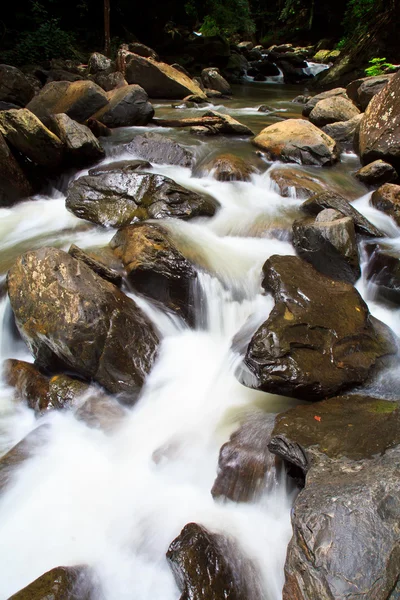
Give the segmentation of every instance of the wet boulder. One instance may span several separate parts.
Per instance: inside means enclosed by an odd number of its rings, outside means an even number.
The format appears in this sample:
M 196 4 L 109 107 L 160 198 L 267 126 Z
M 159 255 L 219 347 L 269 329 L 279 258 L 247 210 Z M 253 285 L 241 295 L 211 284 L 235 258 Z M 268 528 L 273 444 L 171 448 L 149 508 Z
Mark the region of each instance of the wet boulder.
M 60 409 L 73 406 L 76 400 L 86 392 L 89 387 L 87 383 L 63 374 L 59 374 L 49 377 L 41 373 L 33 364 L 14 359 L 7 359 L 3 365 L 3 377 L 6 384 L 14 388 L 15 400 L 26 402 L 28 406 L 37 412 L 41 413 L 51 409 Z
M 206 528 L 195 523 L 189 523 L 182 530 L 179 536 L 171 543 L 167 552 L 167 559 L 173 572 L 177 584 L 181 592 L 181 600 L 197 599 L 209 600 L 261 600 L 261 592 L 257 572 L 246 557 L 242 556 L 235 544 L 221 535 L 209 532 Z
M 10 300 L 19 331 L 36 360 L 38 367 L 51 371 L 67 370 L 87 380 L 94 380 L 112 393 L 120 394 L 126 402 L 133 402 L 155 360 L 159 341 L 152 324 L 136 304 L 116 287 L 99 276 L 83 262 L 60 250 L 45 247 L 22 255 L 8 272 L 8 287 Z
M 326 208 L 333 209 L 339 211 L 342 215 L 347 216 L 353 219 L 355 226 L 357 232 L 372 237 L 383 237 L 384 235 L 381 231 L 370 222 L 358 211 L 353 207 L 347 199 L 336 193 L 328 192 L 323 192 L 313 196 L 307 200 L 301 205 L 301 209 L 305 212 L 312 215 L 316 215 Z
M 276 456 L 271 453 L 268 448 L 274 424 L 274 416 L 256 413 L 247 419 L 231 436 L 228 442 L 223 445 L 220 451 L 218 465 L 218 473 L 211 492 L 214 498 L 226 498 L 236 502 L 245 502 L 252 501 L 268 490 L 276 483 L 275 468 L 277 461 Z
M 6 140 L 13 148 L 38 166 L 45 167 L 50 169 L 59 167 L 63 161 L 64 155 L 64 147 L 62 141 L 47 128 L 42 123 L 30 110 L 26 109 L 0 111 L 0 132 Z
M 218 204 L 213 198 L 186 189 L 167 177 L 160 175 L 120 170 L 107 172 L 96 176 L 85 176 L 78 179 L 69 187 L 66 202 L 67 208 L 77 216 L 101 225 L 111 227 L 122 227 L 140 221 L 170 217 L 188 219 L 198 216 L 213 216 Z
M 317 104 L 319 102 L 328 98 L 336 97 L 340 97 L 348 99 L 345 88 L 334 88 L 336 89 L 329 90 L 318 94 L 312 97 L 308 101 L 305 105 L 303 109 L 302 114 L 304 117 L 308 117 L 313 109 Z
M 392 165 L 381 160 L 377 160 L 358 170 L 355 174 L 356 178 L 367 186 L 379 186 L 388 183 L 396 182 L 398 178 L 396 171 Z
M 80 123 L 84 123 L 87 119 L 91 117 L 99 110 L 108 104 L 108 98 L 105 91 L 93 82 L 86 80 L 73 82 L 63 81 L 47 83 L 41 90 L 32 100 L 27 107 L 33 113 L 41 120 L 52 114 L 65 113 L 72 119 Z
M 194 299 L 192 286 L 197 276 L 196 270 L 174 244 L 168 232 L 162 226 L 151 223 L 132 225 L 119 230 L 111 240 L 110 245 L 116 255 L 123 263 L 126 269 L 129 282 L 135 290 L 161 303 L 174 311 L 190 323 L 194 322 Z
M 365 111 L 369 103 L 374 96 L 384 88 L 394 75 L 388 74 L 363 78 L 353 81 L 347 85 L 346 90 L 348 96 L 360 110 Z
M 295 168 L 287 167 L 275 167 L 268 172 L 271 179 L 276 185 L 279 190 L 280 195 L 284 197 L 295 197 L 298 199 L 305 199 L 323 191 L 325 188 L 324 183 L 311 175 Z
M 128 84 L 121 72 L 113 72 L 109 73 L 105 72 L 100 72 L 96 76 L 92 77 L 96 84 L 100 86 L 103 90 L 107 92 L 123 87 L 128 86 Z
M 83 566 L 65 567 L 60 566 L 52 569 L 42 575 L 27 586 L 9 598 L 11 600 L 94 600 L 94 596 L 91 589 L 91 578 L 89 569 Z
M 354 284 L 361 275 L 357 242 L 354 223 L 350 217 L 345 217 L 339 212 L 329 209 L 325 209 L 319 213 L 315 219 L 298 220 L 293 223 L 293 235 L 292 242 L 299 256 L 314 266 L 317 271 L 333 279 Z
M 4 207 L 9 206 L 21 199 L 31 195 L 34 191 L 30 182 L 4 138 L 0 132 L 0 207 Z
M 271 125 L 262 130 L 252 141 L 253 144 L 265 151 L 272 160 L 280 160 L 284 162 L 293 162 L 306 165 L 329 166 L 335 163 L 339 158 L 339 152 L 335 141 L 310 122 L 300 119 L 290 119 Z
M 342 149 L 355 150 L 355 137 L 359 127 L 362 118 L 362 114 L 358 114 L 348 121 L 336 122 L 323 126 L 322 130 L 339 144 Z
M 377 209 L 385 213 L 394 219 L 397 225 L 400 225 L 400 185 L 390 184 L 392 183 L 386 183 L 377 189 L 372 195 L 370 201 L 371 205 Z
M 318 127 L 322 127 L 333 123 L 342 122 L 346 122 L 360 114 L 359 110 L 350 100 L 340 96 L 331 96 L 331 97 L 321 100 L 314 107 L 309 115 L 309 120 Z
M 201 78 L 205 88 L 219 91 L 223 94 L 230 95 L 232 94 L 232 90 L 230 85 L 222 75 L 220 74 L 219 69 L 212 67 L 201 70 Z
M 194 156 L 192 152 L 172 139 L 157 133 L 148 132 L 142 135 L 137 135 L 126 147 L 127 151 L 142 159 L 159 164 L 168 164 L 177 165 L 185 167 L 192 167 L 194 162 Z
M 397 170 L 400 169 L 400 71 L 394 75 L 386 86 L 372 98 L 366 110 L 364 117 L 361 122 L 359 137 L 359 149 L 361 160 L 364 165 L 374 161 L 374 160 L 381 159 L 393 165 Z
M 147 93 L 138 85 L 127 85 L 112 90 L 107 93 L 109 103 L 92 116 L 108 127 L 112 128 L 121 127 L 146 125 L 154 117 L 154 111 L 153 107 L 149 101 Z
M 226 153 L 218 155 L 206 163 L 201 165 L 199 169 L 200 171 L 212 174 L 218 181 L 249 181 L 252 175 L 255 171 L 254 167 L 238 156 Z
M 0 67 L 0 101 L 14 104 L 18 107 L 25 107 L 34 96 L 34 89 L 26 76 L 17 68 L 9 65 L 1 64 Z
M 369 260 L 366 272 L 366 277 L 368 281 L 372 281 L 377 286 L 376 293 L 377 298 L 381 300 L 386 300 L 392 303 L 400 304 L 400 254 L 397 249 L 384 244 L 377 244 Z
M 48 124 L 49 129 L 60 139 L 64 146 L 64 162 L 71 165 L 82 168 L 99 161 L 105 157 L 105 153 L 103 148 L 89 128 L 73 120 L 65 114 L 61 113 L 53 116 L 49 119 Z
M 392 594 L 398 580 L 399 548 L 400 541 L 398 521 L 400 515 L 398 466 L 400 457 L 399 421 L 400 417 L 399 403 L 366 396 L 349 395 L 330 399 L 313 406 L 298 406 L 277 417 L 269 448 L 289 464 L 297 467 L 306 475 L 305 486 L 296 499 L 292 513 L 293 536 L 288 548 L 285 569 L 286 579 L 283 594 L 284 600 L 319 598 L 361 598 L 365 600 L 395 598 Z
M 75 258 L 82 261 L 101 277 L 113 284 L 119 287 L 122 285 L 122 277 L 120 268 L 117 270 L 105 263 L 104 259 L 100 255 L 100 260 L 94 255 L 84 251 L 73 243 L 69 249 L 68 253 Z
M 100 53 L 96 52 L 91 54 L 88 64 L 88 70 L 90 75 L 95 75 L 99 73 L 110 72 L 112 69 L 112 63 L 111 59 Z
M 331 279 L 317 272 L 311 265 L 297 257 L 289 256 L 271 256 L 263 267 L 263 288 L 274 295 L 275 305 L 269 317 L 259 328 L 251 340 L 246 353 L 245 363 L 255 378 L 252 387 L 265 391 L 313 401 L 335 395 L 340 391 L 366 381 L 376 367 L 382 364 L 381 359 L 396 352 L 396 346 L 389 328 L 371 316 L 366 305 L 357 291 L 349 284 Z
M 162 98 L 181 99 L 190 94 L 205 96 L 199 86 L 190 78 L 180 71 L 167 64 L 162 62 L 158 62 L 151 58 L 146 58 L 130 52 L 126 57 L 125 78 L 129 84 L 137 84 L 143 88 L 148 94 L 150 98 Z
M 95 176 L 110 172 L 111 171 L 121 170 L 124 171 L 140 171 L 145 170 L 153 168 L 152 167 L 151 163 L 145 160 L 137 159 L 133 159 L 131 160 L 127 159 L 108 163 L 97 166 L 89 169 L 88 174 L 90 176 Z

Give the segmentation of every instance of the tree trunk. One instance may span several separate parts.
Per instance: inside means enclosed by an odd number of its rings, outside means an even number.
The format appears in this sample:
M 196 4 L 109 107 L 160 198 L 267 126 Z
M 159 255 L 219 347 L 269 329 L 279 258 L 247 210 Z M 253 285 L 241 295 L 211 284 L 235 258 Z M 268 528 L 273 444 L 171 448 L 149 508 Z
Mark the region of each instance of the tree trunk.
M 177 119 L 167 119 L 153 118 L 151 123 L 164 127 L 178 127 L 201 126 L 213 126 L 221 124 L 223 120 L 219 117 L 202 116 L 204 117 L 200 117 Z
M 110 0 L 104 0 L 104 30 L 105 48 L 104 52 L 107 57 L 110 57 L 111 52 L 110 29 Z

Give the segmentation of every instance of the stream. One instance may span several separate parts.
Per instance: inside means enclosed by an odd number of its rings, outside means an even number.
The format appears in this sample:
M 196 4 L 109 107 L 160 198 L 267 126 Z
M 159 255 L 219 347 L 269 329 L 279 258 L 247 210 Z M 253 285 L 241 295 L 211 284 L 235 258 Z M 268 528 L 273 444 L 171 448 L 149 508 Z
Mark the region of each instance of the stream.
M 261 267 L 271 254 L 295 254 L 288 235 L 294 218 L 299 218 L 302 199 L 281 197 L 269 173 L 280 164 L 266 163 L 247 139 L 223 137 L 199 138 L 182 129 L 152 128 L 192 149 L 197 157 L 195 170 L 169 165 L 155 165 L 153 172 L 164 174 L 185 187 L 214 196 L 221 206 L 214 217 L 187 221 L 171 220 L 164 222 L 176 244 L 200 271 L 194 292 L 197 305 L 195 328 L 189 328 L 181 319 L 141 296 L 130 294 L 153 321 L 163 340 L 158 358 L 137 402 L 117 425 L 104 430 L 89 427 L 71 411 L 49 412 L 38 420 L 33 411 L 13 401 L 12 390 L 0 382 L 0 454 L 6 452 L 40 424 L 48 424 L 42 444 L 13 474 L 12 482 L 0 496 L 0 562 L 2 566 L 0 600 L 4 600 L 49 569 L 61 565 L 90 565 L 96 573 L 98 600 L 177 600 L 180 594 L 165 556 L 168 546 L 186 524 L 193 521 L 233 539 L 258 570 L 264 600 L 281 600 L 286 550 L 291 536 L 290 512 L 297 490 L 280 470 L 267 480 L 261 498 L 248 503 L 214 500 L 210 492 L 215 479 L 220 448 L 248 415 L 282 412 L 299 401 L 252 390 L 240 384 L 234 375 L 243 356 L 231 347 L 233 338 L 246 322 L 250 336 L 267 317 L 274 301 L 261 290 Z M 0 211 L 0 291 L 9 267 L 20 253 L 49 244 L 67 250 L 72 243 L 84 249 L 107 245 L 115 232 L 78 219 L 64 207 L 68 181 L 88 172 L 63 175 L 45 194 Z M 235 85 L 233 98 L 209 107 L 227 113 L 257 132 L 283 118 L 299 118 L 302 105 L 291 102 L 305 87 L 268 83 Z M 389 242 L 400 250 L 400 230 L 390 218 L 368 205 L 370 195 L 351 174 L 360 166 L 355 154 L 344 154 L 340 163 L 329 169 L 293 166 L 341 189 L 359 211 L 389 236 Z M 252 163 L 258 171 L 249 182 L 219 182 L 202 171 L 201 164 L 222 151 L 237 154 Z M 27 349 L 15 333 L 9 303 L 4 293 L 0 298 L 0 360 L 11 358 L 33 361 Z M 376 301 L 374 286 L 362 276 L 356 286 L 373 313 L 400 335 L 399 310 Z M 145 128 L 122 128 L 105 141 L 106 163 L 131 157 L 122 146 Z M 172 108 L 170 102 L 155 102 L 156 117 L 188 117 L 201 114 L 202 109 Z M 376 381 L 380 393 L 389 395 L 399 376 Z M 262 103 L 273 109 L 269 113 L 257 112 Z

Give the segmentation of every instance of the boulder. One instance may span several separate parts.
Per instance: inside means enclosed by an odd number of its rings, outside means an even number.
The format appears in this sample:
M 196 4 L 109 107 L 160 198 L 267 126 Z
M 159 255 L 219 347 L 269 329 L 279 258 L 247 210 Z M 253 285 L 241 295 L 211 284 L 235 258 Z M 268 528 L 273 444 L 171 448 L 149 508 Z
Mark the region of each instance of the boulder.
M 44 126 L 40 120 L 28 109 L 0 111 L 0 132 L 11 146 L 39 166 L 52 169 L 60 166 L 64 157 L 64 146 L 60 139 Z
M 365 600 L 394 598 L 398 572 L 400 538 L 397 525 L 400 514 L 398 464 L 400 458 L 398 421 L 400 417 L 399 403 L 371 397 L 352 395 L 329 399 L 313 406 L 298 406 L 277 417 L 269 448 L 284 460 L 307 474 L 305 488 L 297 497 L 292 513 L 293 536 L 288 548 L 285 569 L 286 579 L 283 594 L 284 600 L 319 598 L 361 598 Z
M 359 148 L 361 160 L 364 165 L 374 161 L 374 160 L 381 159 L 393 165 L 399 172 L 400 168 L 400 71 L 394 75 L 386 86 L 372 98 L 366 110 L 364 117 L 361 122 L 359 136 Z
M 244 362 L 256 378 L 253 387 L 269 392 L 314 401 L 335 395 L 340 391 L 366 381 L 375 367 L 381 365 L 381 359 L 396 352 L 396 345 L 389 329 L 382 323 L 371 316 L 366 305 L 357 291 L 349 284 L 333 280 L 319 273 L 308 263 L 294 256 L 273 256 L 266 261 L 263 270 L 264 276 L 263 287 L 274 295 L 275 305 L 269 317 L 259 328 L 250 341 Z
M 386 300 L 392 303 L 400 304 L 400 254 L 397 249 L 383 244 L 376 245 L 368 264 L 366 271 L 366 278 L 371 281 L 377 286 L 376 295 L 379 300 Z
M 400 226 L 400 185 L 386 183 L 377 189 L 372 195 L 370 201 L 371 205 L 377 209 L 387 214 L 395 220 L 396 224 Z
M 224 76 L 228 78 L 229 81 L 236 81 L 240 79 L 247 71 L 250 65 L 246 57 L 239 53 L 233 52 L 232 53 L 228 60 L 223 70 Z
M 128 44 L 128 47 L 129 51 L 143 57 L 147 58 L 151 58 L 156 61 L 159 61 L 159 57 L 157 53 L 151 48 L 141 43 L 135 42 L 133 43 Z
M 145 170 L 153 168 L 152 167 L 151 163 L 145 160 L 136 159 L 128 160 L 123 160 L 100 165 L 96 167 L 89 169 L 88 175 L 95 176 L 113 171 L 119 170 L 128 171 L 140 171 Z
M 212 216 L 216 211 L 217 203 L 213 198 L 188 190 L 167 177 L 159 175 L 122 170 L 108 172 L 95 176 L 84 176 L 74 181 L 69 187 L 66 202 L 66 207 L 79 217 L 104 226 L 115 227 L 122 227 L 140 221 L 148 219 L 160 219 L 168 217 L 187 219 L 197 216 Z
M 11 600 L 92 600 L 89 570 L 87 567 L 79 566 L 74 567 L 56 567 L 45 573 L 27 586 L 9 598 Z
M 85 122 L 87 127 L 91 130 L 93 134 L 96 138 L 103 137 L 108 137 L 112 135 L 112 131 L 102 123 L 101 124 L 98 120 L 91 118 L 90 118 Z
M 195 523 L 189 523 L 182 530 L 180 534 L 170 545 L 166 555 L 181 594 L 181 600 L 197 599 L 212 600 L 261 600 L 262 595 L 258 581 L 258 575 L 254 567 L 246 557 L 242 556 L 235 544 L 221 535 L 209 532 L 206 528 Z
M 276 483 L 273 473 L 277 463 L 276 456 L 271 453 L 268 448 L 274 423 L 274 416 L 256 413 L 248 418 L 231 436 L 228 442 L 223 445 L 220 451 L 218 465 L 218 473 L 211 492 L 214 498 L 220 497 L 229 499 L 235 502 L 244 502 L 253 501 Z
M 105 72 L 109 73 L 112 69 L 112 63 L 111 59 L 97 52 L 91 54 L 88 64 L 88 68 L 89 74 L 94 75 Z
M 138 85 L 127 85 L 107 92 L 107 97 L 109 101 L 107 105 L 102 108 L 93 115 L 94 119 L 98 120 L 108 127 L 112 128 L 142 125 L 146 125 L 154 117 L 154 110 L 148 99 L 147 93 Z
M 160 225 L 146 223 L 128 226 L 120 229 L 112 239 L 110 245 L 117 257 L 122 260 L 127 272 L 129 282 L 135 290 L 161 303 L 176 312 L 192 324 L 194 320 L 194 307 L 193 284 L 197 277 L 197 273 L 193 266 L 175 246 L 167 231 Z
M 287 167 L 274 167 L 267 172 L 273 182 L 277 185 L 280 195 L 284 197 L 294 197 L 297 199 L 306 199 L 325 190 L 325 186 L 324 182 L 309 174 L 295 168 Z
M 267 77 L 271 77 L 280 75 L 282 73 L 281 72 L 275 63 L 273 63 L 267 60 L 263 60 L 263 61 L 257 63 L 256 68 L 259 73 Z
M 48 128 L 60 139 L 64 146 L 64 156 L 65 162 L 74 166 L 81 168 L 88 166 L 104 158 L 105 154 L 104 150 L 89 128 L 73 120 L 65 114 L 61 113 L 53 116 L 48 120 Z
M 107 433 L 113 432 L 118 427 L 125 416 L 127 416 L 127 409 L 113 398 L 105 395 L 97 395 L 89 397 L 74 413 L 74 416 L 85 423 L 89 427 L 102 430 Z
M 311 197 L 301 205 L 301 209 L 309 214 L 316 215 L 326 208 L 330 208 L 338 211 L 344 215 L 352 218 L 354 222 L 356 230 L 361 234 L 373 237 L 384 237 L 384 234 L 376 227 L 371 223 L 358 211 L 352 206 L 348 200 L 336 193 L 324 192 Z
M 52 69 L 47 72 L 46 84 L 53 82 L 59 82 L 63 81 L 72 82 L 81 81 L 85 79 L 81 74 L 75 73 L 61 69 Z
M 194 156 L 192 152 L 175 141 L 161 134 L 149 132 L 142 135 L 137 135 L 126 147 L 127 151 L 142 159 L 159 164 L 167 164 L 178 165 L 184 167 L 192 167 L 194 162 Z
M 346 88 L 346 92 L 348 96 L 361 111 L 365 111 L 371 99 L 386 86 L 393 76 L 394 75 L 387 74 L 386 75 L 382 75 L 362 78 L 349 83 Z
M 99 72 L 94 78 L 95 83 L 107 92 L 126 86 L 128 86 L 128 84 L 121 72 L 111 72 L 113 73 Z
M 47 434 L 49 430 L 49 425 L 42 425 L 31 431 L 25 438 L 0 457 L 0 492 L 3 492 L 6 487 L 12 482 L 14 471 L 27 459 L 31 456 L 47 442 Z M 27 596 L 25 600 L 31 600 L 31 596 Z
M 18 328 L 34 357 L 38 366 L 51 371 L 66 369 L 88 380 L 95 380 L 110 392 L 120 394 L 125 401 L 133 402 L 154 362 L 159 341 L 152 324 L 136 304 L 116 287 L 99 276 L 83 262 L 58 249 L 45 247 L 22 255 L 8 272 L 8 287 L 10 300 Z
M 25 107 L 34 96 L 34 89 L 29 81 L 21 71 L 15 67 L 8 65 L 0 64 L 0 101 L 14 104 L 18 107 Z
M 200 171 L 212 174 L 218 181 L 250 181 L 251 175 L 255 172 L 255 168 L 240 157 L 233 154 L 226 153 L 215 156 L 214 158 L 201 165 Z
M 294 222 L 292 243 L 298 255 L 314 266 L 317 271 L 333 279 L 354 284 L 361 274 L 355 229 L 353 220 L 349 217 L 344 217 L 341 213 L 329 209 L 325 209 L 319 213 L 315 219 L 308 219 Z
M 304 117 L 308 117 L 311 112 L 318 102 L 325 99 L 333 97 L 340 97 L 348 99 L 345 88 L 336 88 L 334 89 L 325 91 L 314 96 L 306 103 L 303 109 L 302 114 Z
M 9 206 L 21 199 L 31 195 L 34 191 L 32 186 L 24 172 L 14 156 L 10 148 L 7 144 L 2 134 L 0 132 L 0 207 L 4 207 Z
M 228 115 L 220 113 L 216 111 L 208 111 L 202 115 L 206 118 L 210 117 L 213 118 L 218 118 L 220 122 L 212 126 L 216 129 L 217 133 L 228 135 L 239 135 L 250 136 L 254 133 L 245 125 L 244 125 L 232 117 Z
M 314 124 L 319 127 L 338 122 L 345 122 L 360 114 L 359 109 L 349 100 L 341 96 L 333 96 L 319 101 L 312 110 L 309 116 L 310 121 Z
M 267 152 L 268 156 L 273 160 L 280 160 L 284 162 L 293 162 L 301 164 L 323 166 L 329 166 L 335 163 L 339 157 L 338 149 L 335 141 L 320 130 L 316 126 L 309 122 L 301 119 L 290 119 L 271 125 L 262 130 L 252 141 L 254 145 Z
M 93 82 L 85 80 L 72 82 L 64 81 L 54 82 L 46 84 L 38 94 L 32 99 L 27 108 L 41 119 L 45 118 L 52 114 L 65 113 L 72 119 L 80 123 L 84 122 L 102 108 L 108 104 L 108 98 L 104 90 Z
M 117 270 L 104 263 L 104 260 L 99 260 L 94 256 L 75 245 L 72 244 L 68 252 L 72 257 L 82 261 L 101 277 L 120 288 L 122 284 L 122 277 L 120 269 Z
M 252 50 L 254 46 L 253 42 L 249 41 L 243 41 L 237 44 L 237 48 L 241 51 L 246 51 L 248 52 Z
M 88 384 L 82 381 L 75 379 L 63 374 L 57 374 L 50 378 L 42 374 L 33 364 L 22 361 L 13 359 L 7 359 L 3 365 L 3 375 L 5 383 L 14 388 L 15 400 L 26 402 L 29 407 L 39 413 L 52 409 L 60 409 L 72 406 L 78 398 L 84 394 L 89 388 Z
M 397 172 L 392 165 L 381 160 L 377 160 L 359 169 L 355 174 L 355 177 L 364 184 L 368 186 L 379 186 L 387 183 L 396 182 L 398 178 Z
M 232 90 L 230 84 L 222 76 L 217 68 L 212 67 L 204 69 L 201 73 L 201 78 L 203 82 L 204 87 L 212 90 L 216 90 L 222 93 L 228 95 L 232 94 Z
M 197 84 L 183 73 L 164 63 L 155 61 L 154 59 L 142 57 L 136 54 L 131 53 L 126 58 L 125 78 L 129 84 L 135 83 L 141 86 L 148 94 L 152 98 L 165 98 L 180 99 L 190 94 L 194 94 L 205 97 L 205 95 Z
M 358 114 L 347 121 L 337 122 L 326 125 L 321 130 L 337 142 L 341 149 L 348 149 L 352 151 L 356 150 L 355 136 L 363 116 L 362 114 Z

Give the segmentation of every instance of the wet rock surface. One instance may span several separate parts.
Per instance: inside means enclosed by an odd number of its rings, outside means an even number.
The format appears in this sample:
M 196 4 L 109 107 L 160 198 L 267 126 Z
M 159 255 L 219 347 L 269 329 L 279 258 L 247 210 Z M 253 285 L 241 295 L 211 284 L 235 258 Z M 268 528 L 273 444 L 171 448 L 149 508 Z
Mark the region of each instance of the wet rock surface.
M 338 194 L 328 192 L 324 192 L 311 197 L 302 204 L 301 207 L 303 211 L 309 214 L 316 215 L 326 208 L 336 210 L 345 216 L 352 218 L 354 222 L 357 231 L 362 234 L 373 237 L 383 237 L 384 235 L 380 230 L 371 223 L 358 211 L 352 206 L 348 200 Z
M 372 206 L 392 217 L 399 226 L 400 224 L 400 185 L 396 185 L 388 183 L 379 188 L 372 194 L 370 202 Z
M 348 149 L 354 151 L 355 149 L 355 137 L 363 115 L 359 114 L 347 121 L 337 122 L 322 127 L 322 130 L 339 144 L 342 149 Z
M 354 81 L 347 85 L 346 90 L 348 97 L 364 112 L 372 98 L 386 86 L 393 76 L 389 74 L 362 78 Z
M 356 178 L 367 186 L 377 186 L 389 183 L 396 182 L 398 178 L 396 171 L 392 165 L 381 160 L 377 160 L 358 170 L 355 174 Z
M 211 174 L 219 181 L 249 181 L 252 174 L 256 171 L 254 167 L 241 158 L 232 154 L 227 153 L 215 156 L 214 158 L 207 162 L 202 164 L 198 170 Z
M 194 302 L 192 286 L 198 274 L 193 266 L 174 245 L 167 231 L 161 226 L 153 224 L 139 224 L 123 228 L 112 238 L 110 245 L 117 257 L 121 259 L 126 268 L 129 281 L 135 290 L 169 307 L 191 323 L 194 319 Z
M 105 153 L 103 148 L 89 128 L 71 119 L 66 114 L 60 113 L 50 118 L 48 125 L 49 129 L 59 138 L 64 145 L 64 161 L 68 164 L 79 167 L 87 166 L 99 161 L 105 157 Z
M 90 570 L 86 567 L 80 565 L 75 567 L 57 567 L 45 573 L 26 587 L 10 597 L 9 600 L 95 600 L 95 594 L 92 594 L 90 579 Z
M 162 164 L 167 164 L 178 165 L 184 167 L 191 167 L 194 162 L 194 156 L 192 152 L 173 140 L 160 134 L 150 132 L 135 137 L 126 147 L 127 151 L 142 159 L 155 163 Z
M 246 557 L 241 556 L 239 551 L 234 544 L 221 535 L 211 533 L 204 527 L 195 523 L 189 523 L 183 529 L 180 534 L 170 545 L 167 554 L 167 559 L 175 576 L 176 582 L 181 592 L 180 600 L 189 600 L 193 598 L 200 600 L 246 600 L 250 598 L 256 600 L 261 600 L 260 589 L 257 579 L 257 573 Z
M 39 367 L 52 371 L 69 370 L 88 380 L 95 380 L 112 393 L 119 393 L 126 402 L 133 402 L 154 362 L 159 341 L 151 323 L 134 302 L 113 285 L 97 275 L 84 263 L 59 250 L 52 248 L 43 248 L 22 255 L 8 273 L 9 297 L 20 333 L 34 356 Z
M 377 287 L 377 297 L 381 300 L 386 300 L 398 304 L 400 303 L 400 254 L 397 249 L 384 244 L 377 244 L 369 261 L 366 273 L 367 280 L 373 282 Z
M 26 460 L 30 457 L 36 454 L 36 452 L 41 450 L 46 443 L 49 429 L 49 425 L 41 425 L 32 431 L 16 445 L 0 458 L 0 492 L 4 491 L 6 487 L 11 483 L 15 470 Z
M 138 85 L 126 85 L 112 90 L 107 93 L 108 103 L 92 116 L 108 127 L 113 128 L 119 127 L 142 126 L 150 122 L 154 115 L 154 110 L 151 104 L 148 100 L 148 94 Z
M 317 104 L 319 102 L 328 98 L 336 97 L 347 98 L 346 90 L 343 88 L 334 88 L 336 89 L 329 90 L 318 94 L 312 97 L 306 102 L 302 112 L 303 116 L 308 117 L 313 109 Z
M 336 142 L 310 122 L 300 119 L 289 119 L 269 126 L 261 131 L 254 139 L 252 143 L 266 152 L 271 159 L 286 162 L 293 162 L 306 165 L 328 166 L 334 164 L 339 158 Z
M 32 194 L 34 189 L 27 176 L 16 159 L 2 134 L 0 132 L 0 207 L 10 206 L 19 200 Z
M 120 287 L 122 283 L 122 276 L 120 271 L 112 268 L 103 262 L 96 259 L 95 257 L 84 251 L 77 246 L 73 244 L 70 248 L 68 252 L 71 256 L 77 259 L 82 261 L 101 277 L 113 284 Z
M 296 257 L 286 256 L 272 256 L 263 267 L 264 278 L 263 287 L 274 295 L 275 305 L 270 315 L 253 336 L 247 350 L 245 363 L 255 377 L 254 387 L 266 391 L 313 401 L 335 395 L 340 391 L 365 381 L 382 358 L 396 352 L 396 345 L 388 328 L 370 315 L 366 305 L 356 290 L 351 285 L 330 279 L 320 274 L 309 264 Z
M 220 73 L 218 69 L 214 68 L 205 68 L 201 74 L 201 78 L 205 88 L 216 90 L 223 94 L 232 95 L 232 90 L 230 85 Z
M 188 219 L 197 216 L 211 216 L 215 213 L 217 206 L 216 201 L 210 197 L 198 194 L 183 187 L 168 178 L 161 175 L 149 174 L 117 170 L 94 176 L 85 176 L 78 179 L 69 187 L 66 203 L 67 208 L 77 216 L 104 226 L 122 227 L 132 223 L 152 218 L 157 219 L 172 217 L 183 219 Z
M 310 121 L 314 124 L 319 127 L 338 122 L 346 122 L 355 117 L 360 113 L 359 109 L 349 100 L 341 96 L 333 96 L 319 101 L 312 110 L 309 116 Z

